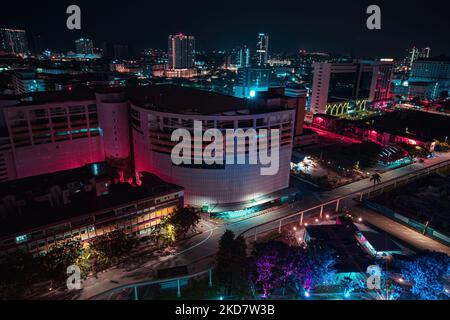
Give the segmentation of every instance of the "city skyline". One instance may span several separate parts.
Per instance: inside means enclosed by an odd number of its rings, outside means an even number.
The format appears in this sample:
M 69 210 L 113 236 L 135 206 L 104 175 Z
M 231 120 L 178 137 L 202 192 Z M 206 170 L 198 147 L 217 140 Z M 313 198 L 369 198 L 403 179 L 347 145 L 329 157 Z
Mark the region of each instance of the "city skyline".
M 328 2 L 292 0 L 277 1 L 213 1 L 129 2 L 119 5 L 103 1 L 60 1 L 55 4 L 45 0 L 28 6 L 10 2 L 0 5 L 0 300 L 153 300 L 160 314 L 182 316 L 243 315 L 277 316 L 280 320 L 298 313 L 298 304 L 285 316 L 287 302 L 301 303 L 308 300 L 450 300 L 450 54 L 448 9 L 441 2 L 347 0 Z M 168 301 L 174 302 L 172 310 L 166 308 Z M 221 306 L 207 307 L 216 300 Z
M 449 23 L 444 14 L 446 4 L 430 1 L 425 4 L 417 2 L 407 2 L 402 0 L 394 2 L 378 1 L 382 11 L 382 30 L 371 31 L 366 28 L 366 10 L 369 2 L 338 4 L 330 3 L 326 5 L 302 2 L 298 3 L 289 1 L 276 5 L 263 1 L 257 2 L 251 1 L 244 4 L 228 3 L 229 10 L 221 10 L 221 6 L 204 2 L 202 6 L 194 6 L 188 3 L 174 3 L 175 10 L 169 11 L 163 3 L 139 4 L 142 10 L 136 10 L 137 6 L 132 4 L 120 8 L 97 2 L 93 4 L 85 1 L 77 1 L 82 11 L 82 31 L 71 31 L 66 28 L 65 23 L 68 16 L 65 12 L 69 2 L 62 1 L 55 5 L 42 6 L 30 5 L 20 10 L 21 16 L 6 13 L 10 12 L 19 12 L 17 4 L 5 4 L 1 15 L 2 27 L 27 29 L 29 39 L 39 35 L 47 48 L 56 51 L 73 50 L 73 41 L 82 36 L 93 39 L 95 47 L 100 47 L 103 41 L 126 43 L 137 49 L 152 48 L 165 49 L 167 45 L 167 35 L 181 33 L 190 34 L 196 37 L 198 50 L 222 50 L 245 44 L 251 48 L 256 46 L 255 34 L 266 33 L 270 35 L 270 52 L 295 52 L 301 49 L 357 56 L 402 56 L 406 48 L 414 46 L 421 47 L 432 47 L 434 56 L 450 51 L 450 45 L 440 35 L 440 31 L 448 28 Z M 42 15 L 48 16 L 43 24 L 40 20 Z M 381 39 L 385 45 L 379 46 Z

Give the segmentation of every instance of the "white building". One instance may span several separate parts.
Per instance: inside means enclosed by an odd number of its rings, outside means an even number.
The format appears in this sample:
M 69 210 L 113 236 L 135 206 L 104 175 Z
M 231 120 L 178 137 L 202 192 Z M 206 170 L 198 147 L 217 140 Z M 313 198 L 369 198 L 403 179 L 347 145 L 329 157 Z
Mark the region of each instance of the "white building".
M 389 62 L 362 62 L 356 61 L 347 63 L 313 63 L 314 73 L 311 100 L 311 112 L 316 113 L 328 113 L 339 114 L 351 111 L 351 103 L 355 104 L 355 109 L 365 108 L 366 102 L 371 102 L 385 100 L 390 98 L 390 86 L 393 75 L 393 65 Z

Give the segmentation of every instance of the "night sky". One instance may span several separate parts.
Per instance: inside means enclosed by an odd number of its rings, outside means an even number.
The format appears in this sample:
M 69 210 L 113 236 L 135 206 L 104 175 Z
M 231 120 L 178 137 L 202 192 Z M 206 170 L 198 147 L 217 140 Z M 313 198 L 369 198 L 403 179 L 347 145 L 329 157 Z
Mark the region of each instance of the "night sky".
M 55 51 L 62 50 L 73 50 L 73 40 L 80 36 L 91 37 L 94 41 L 94 45 L 99 46 L 103 40 L 129 44 L 136 48 L 167 48 L 167 35 L 181 32 L 197 36 L 197 49 L 228 49 L 241 44 L 246 44 L 253 48 L 256 44 L 256 35 L 260 32 L 269 32 L 272 52 L 292 52 L 302 48 L 311 51 L 321 51 L 362 56 L 402 56 L 407 48 L 413 46 L 432 46 L 432 55 L 450 54 L 450 43 L 449 38 L 450 20 L 448 0 L 337 0 L 333 1 L 275 0 L 269 1 L 237 0 L 183 0 L 141 0 L 113 1 L 97 0 L 83 1 L 69 0 L 39 1 L 3 1 L 0 5 L 0 27 L 11 27 L 24 28 L 31 36 L 39 34 L 44 38 L 45 46 Z M 69 31 L 66 27 L 66 7 L 71 4 L 78 4 L 82 10 L 82 31 Z M 382 10 L 382 31 L 369 31 L 366 27 L 366 8 L 371 4 L 378 4 Z

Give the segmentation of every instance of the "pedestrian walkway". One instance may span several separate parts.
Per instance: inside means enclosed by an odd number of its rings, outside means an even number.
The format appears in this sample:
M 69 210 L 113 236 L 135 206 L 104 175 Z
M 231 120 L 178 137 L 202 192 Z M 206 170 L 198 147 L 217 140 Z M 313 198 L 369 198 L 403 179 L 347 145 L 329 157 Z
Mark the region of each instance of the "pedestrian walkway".
M 383 215 L 365 208 L 355 208 L 355 211 L 363 218 L 365 222 L 370 224 L 379 229 L 380 229 L 403 242 L 421 251 L 426 250 L 442 252 L 450 256 L 450 247 L 449 247 L 418 232 L 400 223 L 394 221 Z

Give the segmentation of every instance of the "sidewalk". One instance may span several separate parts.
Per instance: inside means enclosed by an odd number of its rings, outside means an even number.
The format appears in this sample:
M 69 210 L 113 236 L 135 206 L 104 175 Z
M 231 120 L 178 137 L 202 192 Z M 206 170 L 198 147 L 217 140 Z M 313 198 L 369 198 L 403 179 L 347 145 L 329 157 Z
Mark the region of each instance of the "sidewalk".
M 442 252 L 450 256 L 450 248 L 441 243 L 405 226 L 369 209 L 358 207 L 354 207 L 354 210 L 363 218 L 365 222 L 372 225 L 377 228 L 382 230 L 396 238 L 419 250 L 426 250 Z

